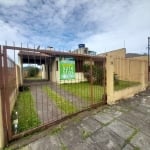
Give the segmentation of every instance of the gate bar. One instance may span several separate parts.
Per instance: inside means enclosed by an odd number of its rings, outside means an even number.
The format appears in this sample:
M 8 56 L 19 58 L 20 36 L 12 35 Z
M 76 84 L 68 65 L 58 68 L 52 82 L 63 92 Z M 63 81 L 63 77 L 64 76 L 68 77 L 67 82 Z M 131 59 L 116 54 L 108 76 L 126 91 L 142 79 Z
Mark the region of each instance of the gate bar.
M 7 64 L 8 66 L 7 61 L 7 49 L 4 48 L 3 50 L 4 56 L 4 74 L 6 78 L 6 80 L 4 82 L 4 87 L 5 97 L 4 95 L 5 99 L 4 97 L 5 105 L 4 109 L 5 107 L 6 116 L 6 124 L 7 128 L 8 140 L 11 140 L 12 136 L 11 127 L 11 121 L 10 106 L 9 97 L 8 90 L 6 89 L 8 85 L 8 75 Z
M 2 107 L 1 105 L 2 109 L 2 118 L 3 126 L 4 140 L 4 145 L 7 145 L 9 140 L 8 141 L 7 128 L 6 124 L 7 124 L 6 118 L 5 114 L 6 116 L 6 108 L 5 104 L 6 106 L 5 101 L 5 91 L 4 87 L 5 89 L 4 82 L 4 70 L 2 64 L 3 64 L 4 56 L 2 53 L 3 49 L 1 45 L 0 46 L 0 71 L 1 69 L 0 78 L 0 82 L 1 94 L 0 92 L 1 96 L 1 101 Z

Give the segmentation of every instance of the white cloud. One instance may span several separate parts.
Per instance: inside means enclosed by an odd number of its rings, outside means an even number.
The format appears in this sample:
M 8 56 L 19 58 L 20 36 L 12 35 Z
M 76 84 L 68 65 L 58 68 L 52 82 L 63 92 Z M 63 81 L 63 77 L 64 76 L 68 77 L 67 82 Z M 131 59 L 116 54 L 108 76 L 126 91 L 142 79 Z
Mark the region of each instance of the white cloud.
M 150 5 L 150 1 L 146 0 L 140 1 L 136 0 L 138 1 L 132 1 L 131 5 L 130 3 L 130 8 L 127 9 L 121 5 L 118 4 L 116 8 L 118 10 L 114 13 L 114 9 L 111 9 L 111 6 L 108 13 L 110 15 L 107 15 L 107 11 L 102 11 L 106 13 L 104 17 L 104 24 L 107 30 L 105 32 L 101 33 L 94 34 L 84 40 L 91 49 L 96 50 L 100 52 L 107 51 L 114 49 L 118 49 L 119 48 L 124 47 L 124 40 L 125 40 L 127 51 L 138 52 L 146 52 L 147 40 L 148 35 L 150 35 L 150 28 L 149 30 L 150 24 L 150 19 L 149 21 L 150 15 L 150 10 L 149 12 Z M 102 18 L 99 14 L 99 16 L 97 16 L 97 20 Z M 114 20 L 113 18 L 112 20 L 113 15 L 116 15 Z M 95 14 L 91 14 L 92 17 Z M 110 21 L 105 21 L 106 19 Z M 109 28 L 106 27 L 111 27 Z
M 25 38 L 23 36 L 23 29 L 19 28 L 16 26 L 14 26 L 0 20 L 0 34 L 1 32 L 0 36 L 0 40 L 1 44 L 4 44 L 6 40 L 7 41 L 12 44 L 12 42 L 17 42 L 17 43 L 25 40 Z
M 77 44 L 84 42 L 90 49 L 102 52 L 114 49 L 117 49 L 124 46 L 124 40 L 125 40 L 127 51 L 142 52 L 146 50 L 147 42 L 147 38 L 150 34 L 150 10 L 149 12 L 150 4 L 150 0 L 128 0 L 124 1 L 112 0 L 108 1 L 100 0 L 92 0 L 94 1 L 86 0 L 68 0 L 70 1 L 64 0 L 55 1 L 49 0 L 6 0 L 0 0 L 0 33 L 0 42 L 6 41 L 11 41 L 27 43 L 27 42 L 32 44 L 34 43 L 46 46 L 47 45 L 53 46 L 60 49 L 72 49 L 77 47 Z
M 26 4 L 27 0 L 0 0 L 0 5 L 9 6 L 19 5 L 23 5 Z

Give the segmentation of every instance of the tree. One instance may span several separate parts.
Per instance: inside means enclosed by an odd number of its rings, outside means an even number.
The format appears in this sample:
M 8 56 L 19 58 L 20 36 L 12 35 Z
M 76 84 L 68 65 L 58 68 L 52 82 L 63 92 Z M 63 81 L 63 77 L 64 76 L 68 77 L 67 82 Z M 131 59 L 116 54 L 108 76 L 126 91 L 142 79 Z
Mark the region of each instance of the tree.
M 104 73 L 104 72 L 103 68 L 99 66 L 94 66 L 93 64 L 90 68 L 90 65 L 88 64 L 84 64 L 83 68 L 84 72 L 84 74 L 85 78 L 89 81 L 87 82 L 91 82 L 91 78 L 93 82 L 93 84 L 96 84 L 103 85 Z M 92 76 L 91 74 L 91 70 L 92 68 Z
M 37 67 L 29 67 L 28 70 L 28 77 L 33 77 L 37 76 L 37 75 L 39 72 L 39 68 Z

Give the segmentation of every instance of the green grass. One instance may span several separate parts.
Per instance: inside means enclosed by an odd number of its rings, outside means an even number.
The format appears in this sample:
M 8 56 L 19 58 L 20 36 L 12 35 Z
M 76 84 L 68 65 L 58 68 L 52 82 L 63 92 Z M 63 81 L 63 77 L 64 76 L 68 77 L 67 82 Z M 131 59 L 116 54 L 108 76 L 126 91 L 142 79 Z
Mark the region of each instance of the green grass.
M 115 91 L 121 90 L 127 88 L 139 85 L 141 83 L 137 82 L 125 81 L 119 80 L 119 83 L 118 84 L 114 86 Z
M 104 93 L 104 88 L 102 86 L 96 85 L 91 86 L 88 82 L 80 82 L 82 83 L 78 83 L 62 84 L 61 86 L 63 89 L 75 95 L 76 96 L 77 96 L 84 100 L 91 101 L 91 89 L 93 89 L 93 101 L 96 102 L 100 102 L 102 99 L 102 97 Z
M 76 96 L 77 96 L 84 100 L 91 101 L 91 87 L 93 88 L 93 101 L 96 102 L 100 102 L 102 99 L 102 97 L 104 93 L 104 87 L 103 87 L 99 85 L 95 85 L 91 86 L 90 84 L 91 83 L 86 82 L 82 82 L 80 83 L 76 83 L 62 84 L 61 87 L 65 90 L 75 95 Z M 120 90 L 131 87 L 139 85 L 141 83 L 137 82 L 125 81 L 119 80 L 119 83 L 114 87 L 116 91 L 119 90 Z
M 71 114 L 77 112 L 78 110 L 72 103 L 62 97 L 57 93 L 50 88 L 51 87 L 44 86 L 43 89 L 44 93 L 45 91 L 46 93 L 49 97 L 57 106 L 59 108 L 66 114 Z
M 17 98 L 17 100 L 13 111 L 13 115 L 16 110 L 18 113 L 18 131 L 21 132 L 27 130 L 31 128 L 37 127 L 40 123 L 40 119 L 39 119 L 36 111 L 35 108 L 34 100 L 31 94 L 30 90 L 25 91 L 21 92 L 20 92 Z M 12 118 L 14 117 L 12 114 Z

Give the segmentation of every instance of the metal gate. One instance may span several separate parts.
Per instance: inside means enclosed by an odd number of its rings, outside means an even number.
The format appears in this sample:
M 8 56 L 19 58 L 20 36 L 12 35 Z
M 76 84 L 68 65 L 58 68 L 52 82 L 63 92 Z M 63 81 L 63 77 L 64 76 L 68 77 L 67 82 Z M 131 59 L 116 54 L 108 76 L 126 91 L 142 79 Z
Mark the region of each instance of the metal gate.
M 65 52 L 46 50 L 32 49 L 20 47 L 8 46 L 3 46 L 0 50 L 0 68 L 1 72 L 0 77 L 0 84 L 2 101 L 3 115 L 3 122 L 5 129 L 5 141 L 6 143 L 12 140 L 28 134 L 41 128 L 51 126 L 49 125 L 55 124 L 71 116 L 88 109 L 99 106 L 106 103 L 105 78 L 105 65 L 106 61 L 104 57 L 96 56 L 92 56 L 85 54 L 81 54 L 74 52 Z
M 150 82 L 150 37 L 148 37 L 148 82 Z

